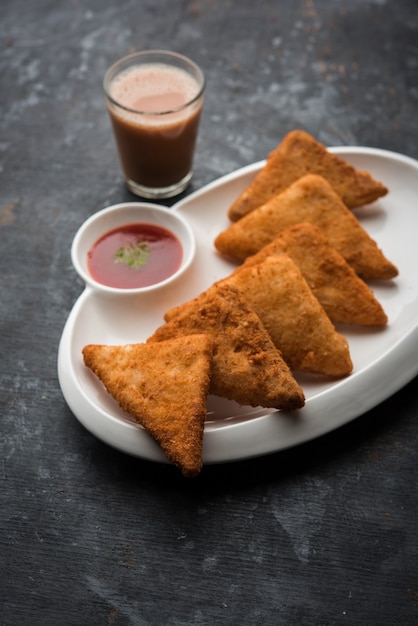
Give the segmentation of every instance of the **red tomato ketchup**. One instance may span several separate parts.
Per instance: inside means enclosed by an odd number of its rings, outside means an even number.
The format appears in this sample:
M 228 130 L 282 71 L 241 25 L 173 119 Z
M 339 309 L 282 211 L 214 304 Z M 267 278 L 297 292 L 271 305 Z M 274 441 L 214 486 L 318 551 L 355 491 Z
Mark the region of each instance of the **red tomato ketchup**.
M 132 223 L 115 228 L 101 236 L 93 245 L 88 253 L 87 263 L 90 274 L 96 281 L 113 288 L 132 289 L 150 286 L 161 282 L 176 272 L 180 267 L 183 256 L 183 251 L 181 243 L 174 233 L 161 226 L 147 223 Z

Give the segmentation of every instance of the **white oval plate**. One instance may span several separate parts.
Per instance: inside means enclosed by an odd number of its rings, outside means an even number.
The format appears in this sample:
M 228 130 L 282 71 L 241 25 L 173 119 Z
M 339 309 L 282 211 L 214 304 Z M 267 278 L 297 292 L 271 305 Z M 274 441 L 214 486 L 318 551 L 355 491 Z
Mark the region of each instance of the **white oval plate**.
M 368 171 L 389 188 L 390 193 L 374 204 L 357 210 L 358 219 L 401 273 L 395 280 L 371 285 L 389 318 L 389 325 L 383 331 L 344 326 L 337 329 L 348 338 L 354 369 L 352 375 L 339 381 L 297 375 L 305 393 L 307 403 L 301 411 L 287 413 L 259 408 L 241 407 L 233 402 L 214 397 L 208 398 L 208 414 L 204 439 L 204 463 L 216 463 L 248 458 L 281 450 L 306 442 L 335 429 L 361 415 L 387 398 L 418 374 L 418 247 L 416 241 L 418 230 L 418 162 L 410 158 L 383 150 L 353 147 L 329 149 L 360 169 Z M 190 195 L 172 207 L 187 219 L 195 232 L 197 247 L 195 262 L 178 281 L 164 290 L 127 299 L 98 295 L 87 287 L 75 304 L 68 318 L 60 342 L 58 358 L 58 375 L 64 397 L 77 419 L 95 436 L 119 450 L 145 459 L 164 462 L 165 458 L 158 445 L 121 410 L 83 363 L 81 349 L 87 343 L 121 344 L 145 341 L 162 322 L 165 310 L 197 295 L 215 281 L 229 274 L 234 267 L 218 255 L 213 246 L 214 237 L 228 225 L 227 210 L 234 199 L 250 182 L 263 165 L 263 161 L 236 171 Z

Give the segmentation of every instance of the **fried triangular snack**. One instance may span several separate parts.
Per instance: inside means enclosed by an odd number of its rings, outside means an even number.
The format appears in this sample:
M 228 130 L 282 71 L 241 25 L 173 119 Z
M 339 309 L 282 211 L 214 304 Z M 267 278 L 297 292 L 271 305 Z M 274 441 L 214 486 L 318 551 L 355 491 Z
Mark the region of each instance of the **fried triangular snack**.
M 320 176 L 308 174 L 295 182 L 287 189 L 230 226 L 218 235 L 215 241 L 216 248 L 223 254 L 242 260 L 258 251 L 273 240 L 282 231 L 292 226 L 305 222 L 314 223 L 325 235 L 331 244 L 363 279 L 390 279 L 397 275 L 398 271 L 392 263 L 387 260 L 375 242 L 361 225 L 352 212 L 347 208 L 327 181 Z
M 232 285 L 238 288 L 259 316 L 275 344 L 292 370 L 338 377 L 346 376 L 353 370 L 347 340 L 337 331 L 314 295 L 296 265 L 288 255 L 267 257 L 262 263 L 241 269 L 225 279 L 220 283 Z
M 213 394 L 233 400 L 242 405 L 259 406 L 289 410 L 301 408 L 304 404 L 304 394 L 258 317 L 246 302 L 238 290 L 230 286 L 219 286 L 214 285 L 194 299 L 166 313 L 167 323 L 159 327 L 147 342 L 156 342 L 183 334 L 202 333 L 208 334 L 214 342 L 214 352 L 211 385 L 210 389 Z
M 331 321 L 335 323 L 354 324 L 369 326 L 381 326 L 387 324 L 387 317 L 381 305 L 375 297 L 371 289 L 358 276 L 339 253 L 331 246 L 328 240 L 317 227 L 309 223 L 302 223 L 284 231 L 257 253 L 247 258 L 242 267 L 247 267 L 260 263 L 269 256 L 276 256 L 284 253 L 289 255 L 298 267 L 313 293 L 324 309 Z
M 232 221 L 236 221 L 254 209 L 263 204 L 286 188 L 296 180 L 308 173 L 318 174 L 325 178 L 332 186 L 342 199 L 346 206 L 352 209 L 373 202 L 388 192 L 387 188 L 381 183 L 373 179 L 369 172 L 359 171 L 341 158 L 327 150 L 325 146 L 316 140 L 309 134 L 301 130 L 295 130 L 288 133 L 276 149 L 271 152 L 265 165 L 252 182 L 241 194 L 230 207 L 228 215 Z
M 123 410 L 129 414 L 148 431 L 161 447 L 168 459 L 179 467 L 184 476 L 193 477 L 200 471 L 202 464 L 202 444 L 207 398 L 210 381 L 213 344 L 206 335 L 194 335 L 189 337 L 184 336 L 157 344 L 130 344 L 122 346 L 88 345 L 83 348 L 84 362 L 96 375 Z

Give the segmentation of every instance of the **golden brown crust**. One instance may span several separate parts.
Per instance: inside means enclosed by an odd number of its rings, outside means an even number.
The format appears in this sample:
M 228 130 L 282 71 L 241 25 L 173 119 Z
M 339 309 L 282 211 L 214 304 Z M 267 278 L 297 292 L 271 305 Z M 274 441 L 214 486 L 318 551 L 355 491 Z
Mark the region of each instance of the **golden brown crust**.
M 221 282 L 237 287 L 261 319 L 271 338 L 292 370 L 337 377 L 346 376 L 352 372 L 352 364 L 347 340 L 337 332 L 330 320 L 313 294 L 296 265 L 288 255 L 284 254 L 280 256 L 269 256 L 261 263 L 248 267 L 243 267 Z
M 381 326 L 387 324 L 387 317 L 381 305 L 375 297 L 372 291 L 344 259 L 330 244 L 328 240 L 317 227 L 309 223 L 303 223 L 285 230 L 280 234 L 269 244 L 265 246 L 257 253 L 247 258 L 242 267 L 248 267 L 259 263 L 269 256 L 276 256 L 285 253 L 289 255 L 298 267 L 313 293 L 320 303 L 329 317 L 334 323 L 355 324 L 367 326 Z
M 343 159 L 328 151 L 324 145 L 302 130 L 295 130 L 288 133 L 276 149 L 271 152 L 265 165 L 252 182 L 240 195 L 231 206 L 228 213 L 230 220 L 236 221 L 288 187 L 297 179 L 309 173 L 321 175 L 328 181 L 341 198 L 345 205 L 351 209 L 373 202 L 387 193 L 387 188 L 381 183 L 373 179 L 371 175 L 367 172 L 357 170 Z
M 391 279 L 398 274 L 397 268 L 386 258 L 375 242 L 364 229 L 351 211 L 347 208 L 327 181 L 320 176 L 309 174 L 294 182 L 290 187 L 227 228 L 216 237 L 215 246 L 222 254 L 242 260 L 256 253 L 287 228 L 305 222 L 313 223 L 322 231 L 329 241 L 359 276 L 366 280 L 373 279 Z
M 237 289 L 228 285 L 220 286 L 215 285 L 194 299 L 166 313 L 167 323 L 158 328 L 148 342 L 155 342 L 183 334 L 206 333 L 211 337 L 214 343 L 214 349 L 211 388 L 212 393 L 233 400 L 242 405 L 259 406 L 292 410 L 304 406 L 304 394 L 281 355 L 273 343 L 257 315 L 250 307 Z
M 170 461 L 179 467 L 185 477 L 193 477 L 200 471 L 202 464 L 202 444 L 206 407 L 206 401 L 209 389 L 211 370 L 213 343 L 207 336 L 196 334 L 190 337 L 183 336 L 158 344 L 131 344 L 122 346 L 88 345 L 83 348 L 84 364 L 91 369 L 124 411 L 129 414 L 148 431 L 159 444 Z

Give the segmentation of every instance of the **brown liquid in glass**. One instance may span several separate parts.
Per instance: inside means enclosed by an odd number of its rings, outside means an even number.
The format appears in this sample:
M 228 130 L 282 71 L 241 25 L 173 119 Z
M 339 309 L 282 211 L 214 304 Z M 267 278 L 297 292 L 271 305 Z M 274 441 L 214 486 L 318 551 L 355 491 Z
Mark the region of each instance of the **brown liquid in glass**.
M 129 82 L 128 77 L 132 79 L 132 91 L 129 95 L 126 106 L 137 111 L 146 111 L 146 113 L 130 113 L 109 103 L 109 111 L 123 169 L 127 178 L 146 187 L 160 188 L 170 186 L 180 181 L 191 172 L 202 102 L 196 102 L 179 111 L 160 115 L 155 112 L 169 111 L 190 101 L 190 93 L 182 90 L 181 80 L 177 86 L 174 80 L 167 82 L 167 92 L 160 86 L 157 93 L 151 93 L 151 88 L 143 93 L 138 93 L 139 80 L 135 86 L 135 75 L 132 69 L 125 82 L 125 92 L 129 93 Z M 146 81 L 146 74 L 142 71 L 141 81 Z M 196 82 L 195 92 L 197 95 L 198 87 Z

